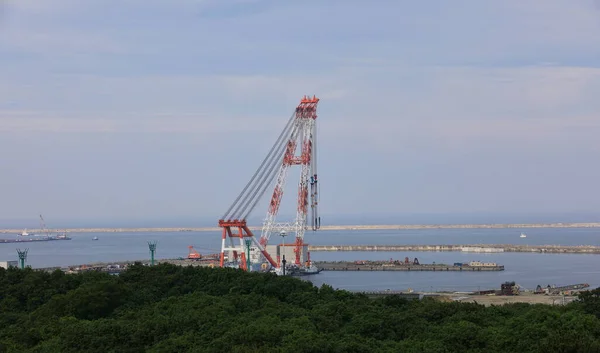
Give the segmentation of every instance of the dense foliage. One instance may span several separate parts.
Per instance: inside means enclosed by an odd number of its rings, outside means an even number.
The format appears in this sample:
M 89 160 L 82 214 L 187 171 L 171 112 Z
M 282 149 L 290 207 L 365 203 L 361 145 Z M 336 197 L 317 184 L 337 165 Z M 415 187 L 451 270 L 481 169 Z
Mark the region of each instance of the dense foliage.
M 0 352 L 178 352 L 478 352 L 600 352 L 600 291 L 596 290 L 581 296 L 582 301 L 564 306 L 516 304 L 488 307 L 475 304 L 445 303 L 432 300 L 407 301 L 395 296 L 373 299 L 324 286 L 320 289 L 294 278 L 243 272 L 231 269 L 215 269 L 166 265 L 147 267 L 139 265 L 118 276 L 90 272 L 76 275 L 67 275 L 59 271 L 48 273 L 30 270 L 0 269 Z

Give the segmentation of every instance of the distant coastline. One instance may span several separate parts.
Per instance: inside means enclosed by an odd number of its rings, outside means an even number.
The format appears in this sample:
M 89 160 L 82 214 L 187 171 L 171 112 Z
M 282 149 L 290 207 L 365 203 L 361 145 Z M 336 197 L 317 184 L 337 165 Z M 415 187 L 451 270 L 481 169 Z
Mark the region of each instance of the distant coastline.
M 590 223 L 543 223 L 521 224 L 464 224 L 414 225 L 340 225 L 322 226 L 321 230 L 325 231 L 332 230 L 406 230 L 433 229 L 501 229 L 514 228 L 518 229 L 537 228 L 600 228 L 600 222 L 594 222 Z M 66 228 L 67 233 L 115 233 L 138 232 L 216 232 L 220 231 L 220 227 L 197 227 L 193 228 L 187 227 L 154 228 L 140 227 L 134 228 Z M 0 229 L 0 233 L 9 233 L 20 234 L 23 229 Z M 41 233 L 42 231 L 38 229 L 28 229 L 32 233 Z M 253 231 L 262 229 L 258 226 L 248 227 Z

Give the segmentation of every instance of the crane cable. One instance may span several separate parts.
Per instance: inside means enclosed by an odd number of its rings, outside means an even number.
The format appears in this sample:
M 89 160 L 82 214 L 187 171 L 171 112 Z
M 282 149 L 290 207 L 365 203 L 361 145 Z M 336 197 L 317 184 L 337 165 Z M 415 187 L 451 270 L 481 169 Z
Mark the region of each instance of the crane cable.
M 242 191 L 226 212 L 222 218 L 223 219 L 231 219 L 233 215 L 238 213 L 240 207 L 246 200 L 251 191 L 246 194 L 246 192 L 248 189 L 254 182 L 259 173 L 261 174 L 261 178 L 264 171 L 263 167 L 267 162 L 271 164 L 274 156 L 273 153 L 281 143 L 282 139 L 286 134 L 292 125 L 295 115 L 294 113 L 288 121 L 285 127 L 275 143 L 272 147 L 268 154 L 254 174 L 250 181 L 246 185 Z M 245 196 L 241 203 L 238 203 L 242 197 Z M 233 213 L 231 211 L 236 207 Z M 255 184 L 254 188 L 258 187 Z M 262 169 L 263 173 L 260 173 Z
M 252 197 L 253 201 L 250 208 L 246 209 L 243 219 L 247 218 L 254 209 L 266 191 L 266 190 L 272 183 L 274 179 L 278 173 L 278 167 L 282 165 L 284 154 L 287 148 L 288 143 L 285 143 L 279 152 L 279 158 L 276 158 L 275 161 L 270 167 L 268 171 L 267 176 L 264 181 L 260 188 L 256 189 Z M 295 123 L 289 135 L 289 141 L 293 140 L 297 135 L 298 127 L 298 123 Z
M 272 169 L 272 166 L 277 164 L 282 152 L 286 145 L 286 140 L 280 138 L 283 136 L 287 136 L 289 133 L 290 126 L 286 126 L 286 127 L 279 137 L 277 143 L 272 148 L 267 159 L 265 159 L 266 165 L 262 164 L 255 175 L 258 175 L 258 179 L 252 188 L 245 195 L 241 202 L 239 202 L 236 208 L 231 214 L 237 218 L 245 219 L 245 217 L 239 217 L 240 214 L 244 213 L 249 203 L 251 203 L 257 192 L 264 183 L 269 174 L 265 177 L 265 172 Z

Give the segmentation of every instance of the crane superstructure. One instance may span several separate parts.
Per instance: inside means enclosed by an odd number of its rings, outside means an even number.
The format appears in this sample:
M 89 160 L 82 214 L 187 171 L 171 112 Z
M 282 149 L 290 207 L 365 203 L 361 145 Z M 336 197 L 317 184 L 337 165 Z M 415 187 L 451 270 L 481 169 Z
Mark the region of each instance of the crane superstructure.
M 44 220 L 42 215 L 40 214 L 39 216 L 40 220 L 40 224 L 41 232 L 45 232 L 47 237 L 50 237 L 50 232 L 46 225 L 45 220 Z
M 250 270 L 251 264 L 251 251 L 259 254 L 258 262 L 267 263 L 276 268 L 281 265 L 265 250 L 273 233 L 285 234 L 290 233 L 295 235 L 294 247 L 295 265 L 301 266 L 301 252 L 304 245 L 304 232 L 308 229 L 309 207 L 310 202 L 310 227 L 314 232 L 320 228 L 320 217 L 318 212 L 319 190 L 317 175 L 317 138 L 316 111 L 319 98 L 304 96 L 266 157 L 248 183 L 227 211 L 219 221 L 219 225 L 222 229 L 222 247 L 220 257 L 220 266 L 224 268 L 226 253 L 232 252 L 233 258 L 228 258 L 228 262 L 245 270 Z M 277 218 L 289 170 L 293 166 L 300 166 L 300 176 L 297 194 L 297 207 L 295 220 L 290 222 L 278 222 Z M 275 185 L 265 218 L 263 222 L 260 239 L 258 241 L 245 222 L 269 187 Z M 252 256 L 256 261 L 256 256 Z

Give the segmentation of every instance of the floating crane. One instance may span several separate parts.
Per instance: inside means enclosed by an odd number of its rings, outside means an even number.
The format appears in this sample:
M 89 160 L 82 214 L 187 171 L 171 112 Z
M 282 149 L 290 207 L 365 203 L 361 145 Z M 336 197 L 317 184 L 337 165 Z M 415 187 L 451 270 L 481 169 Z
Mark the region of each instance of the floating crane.
M 187 258 L 191 260 L 198 260 L 202 259 L 202 255 L 194 249 L 194 247 L 190 245 L 189 247 L 188 245 L 189 253 Z
M 248 183 L 219 221 L 219 225 L 222 229 L 222 244 L 220 258 L 220 266 L 225 267 L 225 252 L 232 252 L 234 259 L 228 258 L 234 266 L 249 271 L 251 264 L 250 258 L 252 250 L 259 253 L 260 262 L 265 261 L 276 269 L 281 265 L 265 250 L 272 233 L 291 233 L 295 235 L 294 247 L 295 259 L 294 264 L 302 267 L 301 254 L 304 245 L 304 234 L 308 226 L 308 209 L 310 193 L 310 226 L 313 231 L 319 230 L 321 222 L 318 211 L 319 189 L 317 174 L 317 147 L 316 110 L 319 98 L 304 96 L 266 157 Z M 291 222 L 276 222 L 289 169 L 296 165 L 300 166 L 300 178 L 298 188 L 296 218 Z M 258 241 L 247 225 L 246 220 L 266 191 L 274 182 L 274 187 L 266 216 L 263 222 L 260 239 Z M 234 238 L 239 242 L 238 246 L 234 244 Z
M 40 213 L 39 218 L 40 216 L 40 222 L 41 232 L 45 232 L 47 237 L 50 237 L 50 232 L 46 225 L 45 220 L 44 220 L 42 215 Z

